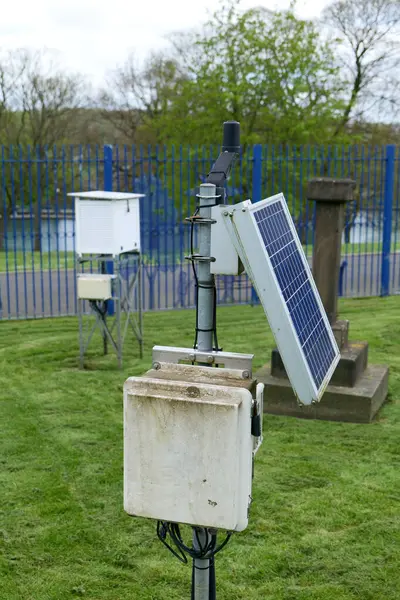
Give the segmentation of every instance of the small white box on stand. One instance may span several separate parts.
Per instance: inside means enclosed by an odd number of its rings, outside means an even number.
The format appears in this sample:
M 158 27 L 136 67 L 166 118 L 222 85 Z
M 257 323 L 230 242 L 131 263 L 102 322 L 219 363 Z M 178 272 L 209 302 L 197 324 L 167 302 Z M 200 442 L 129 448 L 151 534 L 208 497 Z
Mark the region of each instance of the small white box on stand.
M 113 297 L 112 282 L 115 277 L 114 275 L 104 274 L 89 274 L 84 273 L 77 276 L 77 293 L 78 299 L 92 300 L 105 301 Z
M 116 256 L 122 253 L 131 252 L 140 252 L 140 198 L 145 196 L 142 194 L 98 191 L 91 191 L 87 192 L 78 192 L 67 194 L 75 198 L 75 250 L 79 257 L 85 254 L 102 254 Z

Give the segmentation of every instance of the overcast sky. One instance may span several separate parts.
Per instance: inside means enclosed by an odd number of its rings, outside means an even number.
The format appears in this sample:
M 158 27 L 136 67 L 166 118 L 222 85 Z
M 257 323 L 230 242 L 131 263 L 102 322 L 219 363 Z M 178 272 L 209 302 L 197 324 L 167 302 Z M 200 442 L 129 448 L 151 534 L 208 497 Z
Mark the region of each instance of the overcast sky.
M 47 48 L 59 51 L 59 58 L 62 65 L 70 70 L 85 73 L 95 86 L 99 84 L 105 72 L 123 62 L 127 54 L 133 50 L 141 59 L 152 49 L 159 49 L 166 45 L 165 36 L 172 31 L 193 28 L 205 21 L 210 13 L 218 7 L 218 2 L 209 0 L 19 0 L 16 2 L 6 2 L 2 4 L 0 24 L 0 49 L 7 49 L 23 47 L 36 48 Z M 301 17 L 317 17 L 328 0 L 299 0 L 297 12 Z M 241 0 L 244 9 L 256 6 L 264 6 L 271 9 L 288 7 L 289 0 Z

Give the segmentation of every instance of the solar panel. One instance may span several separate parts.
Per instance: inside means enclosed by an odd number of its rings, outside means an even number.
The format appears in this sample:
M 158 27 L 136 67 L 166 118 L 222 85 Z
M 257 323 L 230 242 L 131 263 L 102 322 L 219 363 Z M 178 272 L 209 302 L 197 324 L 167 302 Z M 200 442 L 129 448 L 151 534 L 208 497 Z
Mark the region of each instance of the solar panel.
M 319 401 L 333 373 L 339 359 L 339 351 L 303 250 L 283 195 L 279 194 L 253 205 L 249 200 L 229 208 L 222 208 L 225 222 L 237 251 L 256 290 L 267 316 L 290 381 L 300 402 L 306 404 Z

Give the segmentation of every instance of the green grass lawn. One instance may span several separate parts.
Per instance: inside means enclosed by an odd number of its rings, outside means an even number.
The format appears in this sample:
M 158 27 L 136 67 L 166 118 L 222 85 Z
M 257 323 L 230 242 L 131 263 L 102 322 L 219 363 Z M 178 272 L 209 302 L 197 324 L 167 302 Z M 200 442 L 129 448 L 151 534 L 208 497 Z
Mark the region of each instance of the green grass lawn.
M 87 370 L 78 371 L 78 331 L 76 319 L 0 323 L 0 463 L 0 600 L 66 600 L 80 597 L 93 600 L 182 600 L 190 597 L 190 568 L 182 565 L 157 541 L 154 522 L 128 517 L 122 507 L 122 386 L 127 376 L 140 374 L 151 365 L 151 347 L 155 344 L 190 346 L 193 340 L 194 314 L 190 311 L 145 314 L 145 358 L 139 361 L 135 344 L 128 348 L 123 371 L 117 371 L 115 356 L 102 357 L 100 339 L 88 357 Z M 217 558 L 218 600 L 399 600 L 400 587 L 400 297 L 386 299 L 348 300 L 341 303 L 341 315 L 351 320 L 351 339 L 367 339 L 370 343 L 370 362 L 390 364 L 390 399 L 376 422 L 367 426 L 264 416 L 264 444 L 257 456 L 249 529 L 235 536 Z M 228 307 L 219 309 L 219 339 L 225 350 L 255 353 L 255 368 L 267 361 L 273 342 L 260 307 Z

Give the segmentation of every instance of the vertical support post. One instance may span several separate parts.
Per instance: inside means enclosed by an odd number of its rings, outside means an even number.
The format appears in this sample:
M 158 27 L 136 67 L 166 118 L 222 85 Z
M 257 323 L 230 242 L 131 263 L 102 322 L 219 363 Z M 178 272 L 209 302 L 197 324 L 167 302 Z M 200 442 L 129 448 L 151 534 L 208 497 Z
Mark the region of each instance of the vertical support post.
M 154 280 L 156 275 L 155 270 L 155 268 L 153 264 L 151 264 L 147 266 L 147 270 L 149 289 L 148 287 L 149 293 L 149 309 L 152 310 L 154 309 Z
M 122 368 L 122 348 L 123 344 L 121 326 L 121 318 L 122 286 L 119 257 L 114 257 L 114 268 L 113 270 L 116 275 L 115 284 L 115 292 L 117 296 L 115 300 L 116 308 L 116 320 L 117 340 L 116 338 L 117 354 L 118 364 L 119 368 Z
M 143 356 L 143 326 L 142 303 L 142 267 L 141 254 L 139 254 L 138 259 L 138 275 L 137 273 L 138 281 L 137 300 L 138 322 L 140 337 L 139 343 L 140 357 L 142 360 Z
M 204 559 L 194 559 L 193 585 L 193 600 L 209 600 L 210 596 L 210 560 L 206 558 Z M 203 528 L 195 528 L 193 539 L 193 546 L 196 550 L 200 550 L 199 541 L 202 547 L 204 547 L 208 544 L 209 538 L 207 531 Z
M 252 202 L 255 203 L 261 201 L 262 197 L 262 144 L 257 144 L 253 146 L 253 164 L 252 187 Z
M 356 185 L 354 181 L 343 179 L 317 178 L 310 181 L 308 187 L 308 199 L 316 202 L 316 216 L 312 271 L 319 293 L 330 323 L 333 327 L 337 320 L 337 302 L 340 270 L 341 248 L 342 235 L 344 223 L 344 212 L 345 202 L 353 200 L 353 191 Z
M 394 182 L 395 150 L 395 145 L 386 145 L 385 167 L 384 195 L 383 218 L 383 229 L 382 252 L 381 275 L 381 296 L 387 296 L 390 292 L 390 270 L 392 219 L 393 204 Z
M 214 305 L 214 276 L 210 271 L 210 261 L 198 261 L 198 303 L 197 308 L 198 314 L 197 325 L 198 329 L 197 342 L 198 351 L 212 351 L 213 347 Z M 193 584 L 193 600 L 209 600 L 211 569 L 210 560 L 206 558 L 194 559 Z M 216 201 L 216 185 L 207 183 L 200 185 L 199 204 L 199 217 L 205 219 L 211 219 L 211 207 Z M 211 257 L 211 223 L 199 223 L 199 253 L 201 257 Z M 198 540 L 202 541 L 208 539 L 207 531 L 203 528 L 196 528 L 193 537 L 193 547 L 198 549 Z
M 103 332 L 103 354 L 106 355 L 108 354 L 108 341 L 106 331 L 104 327 Z M 106 262 L 102 260 L 101 265 L 101 272 L 102 274 L 106 274 Z M 105 327 L 107 326 L 107 314 L 105 313 L 103 317 L 103 319 Z M 110 300 L 107 301 L 107 313 L 108 311 L 108 304 Z
M 78 298 L 78 311 L 79 333 L 79 342 L 80 354 L 79 363 L 80 369 L 83 369 L 84 365 L 84 350 L 83 327 L 83 303 L 84 301 L 80 298 Z
M 105 145 L 103 148 L 103 156 L 104 164 L 103 181 L 104 191 L 113 191 L 113 147 L 110 145 Z M 113 274 L 113 261 L 107 261 L 105 264 L 105 273 Z M 114 308 L 114 303 L 111 299 L 108 302 L 108 308 L 107 312 L 108 316 L 113 316 L 115 311 Z
M 252 202 L 255 203 L 261 201 L 262 197 L 262 144 L 257 144 L 253 146 L 253 163 L 252 186 Z M 257 294 L 253 286 L 251 288 L 251 302 L 250 300 L 252 306 L 258 302 Z
M 197 270 L 198 278 L 198 335 L 197 339 L 198 345 L 198 349 L 202 351 L 211 351 L 213 346 L 214 295 L 213 284 L 214 286 L 214 276 L 210 270 L 210 262 L 206 261 L 199 261 Z M 200 204 L 199 213 L 199 217 L 207 219 L 211 219 L 211 206 L 215 203 L 216 185 L 207 183 L 200 185 L 199 204 Z M 199 234 L 199 254 L 203 257 L 211 257 L 211 223 L 203 223 L 199 225 L 200 229 Z
M 104 176 L 103 183 L 105 191 L 112 191 L 113 185 L 113 172 L 112 168 L 113 158 L 113 149 L 111 145 L 105 145 L 103 149 L 104 167 Z

